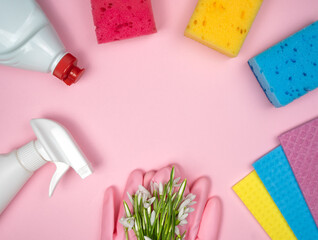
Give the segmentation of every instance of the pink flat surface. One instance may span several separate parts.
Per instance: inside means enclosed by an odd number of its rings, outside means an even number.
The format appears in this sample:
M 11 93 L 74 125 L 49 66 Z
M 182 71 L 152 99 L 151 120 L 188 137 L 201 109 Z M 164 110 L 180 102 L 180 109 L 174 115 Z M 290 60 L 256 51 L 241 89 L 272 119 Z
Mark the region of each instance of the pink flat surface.
M 87 71 L 79 83 L 71 87 L 58 82 L 48 75 L 0 66 L 0 103 L 1 119 L 0 130 L 1 136 L 0 152 L 5 153 L 35 138 L 28 121 L 32 118 L 44 117 L 59 121 L 69 129 L 94 165 L 95 173 L 84 181 L 73 172 L 69 172 L 58 186 L 53 197 L 48 199 L 49 182 L 55 167 L 48 164 L 36 173 L 0 217 L 0 239 L 8 240 L 31 239 L 72 239 L 76 240 L 99 239 L 101 219 L 103 193 L 108 186 L 114 184 L 122 190 L 128 175 L 134 168 L 158 168 L 173 162 L 183 165 L 190 179 L 206 174 L 212 178 L 212 194 L 220 196 L 223 202 L 224 211 L 220 239 L 264 240 L 269 238 L 230 188 L 252 170 L 251 163 L 278 144 L 278 135 L 318 115 L 318 89 L 283 108 L 277 110 L 269 103 L 247 64 L 248 59 L 286 37 L 318 19 L 318 0 L 265 0 L 238 57 L 231 59 L 183 36 L 183 32 L 196 4 L 196 0 L 152 0 L 158 33 L 143 37 L 100 45 L 96 41 L 89 1 L 67 0 L 40 0 L 41 5 L 56 28 L 68 50 L 79 58 L 79 65 L 87 67 Z

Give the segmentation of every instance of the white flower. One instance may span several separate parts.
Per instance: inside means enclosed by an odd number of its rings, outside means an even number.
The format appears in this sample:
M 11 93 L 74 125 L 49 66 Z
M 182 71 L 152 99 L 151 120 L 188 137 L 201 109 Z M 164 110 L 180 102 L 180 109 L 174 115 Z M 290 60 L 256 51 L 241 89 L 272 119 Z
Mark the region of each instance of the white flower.
M 152 195 L 154 191 L 155 190 L 154 187 L 154 183 L 152 180 L 150 183 L 150 191 Z
M 182 226 L 186 225 L 188 223 L 187 220 L 182 220 L 179 225 Z
M 181 187 L 179 186 L 182 185 L 177 183 L 179 182 L 181 178 L 179 177 L 175 179 L 174 179 L 173 183 L 173 187 Z
M 180 210 L 188 206 L 191 202 L 191 200 L 189 199 L 185 199 L 181 204 L 179 208 L 179 211 L 182 211 Z
M 139 231 L 139 230 L 136 220 L 135 223 L 135 231 Z
M 188 213 L 186 212 L 188 208 L 181 208 L 181 209 L 178 214 L 178 219 L 181 223 L 181 221 L 186 219 L 188 217 Z
M 152 214 L 151 213 L 151 207 L 148 207 L 147 210 L 148 215 Z
M 131 195 L 130 195 L 128 191 L 127 194 L 129 200 L 133 205 L 133 200 Z
M 153 195 L 154 191 L 158 192 L 159 188 L 159 184 L 155 182 L 151 181 L 150 186 L 151 188 L 151 192 Z
M 140 192 L 136 195 L 138 195 L 138 205 L 140 205 L 142 196 L 142 194 Z
M 144 240 L 152 240 L 152 239 L 146 236 L 144 236 Z
M 187 208 L 186 208 L 184 212 L 186 213 L 190 213 L 196 210 L 193 208 L 189 208 L 191 207 Z
M 156 214 L 155 210 L 153 210 L 151 214 L 150 221 L 152 227 L 153 225 L 155 220 Z
M 178 227 L 176 225 L 175 228 L 175 233 L 176 235 L 180 235 L 180 231 Z
M 159 195 L 163 195 L 163 185 L 160 181 L 159 186 Z
M 153 197 L 149 199 L 144 201 L 144 206 L 146 209 L 150 207 L 154 201 L 155 201 L 156 197 Z
M 188 207 L 193 205 L 196 204 L 196 201 L 192 201 L 196 198 L 196 195 L 192 194 L 188 194 L 186 198 L 184 199 L 179 208 L 179 210 L 180 212 L 182 208 L 188 208 Z
M 178 219 L 179 218 L 184 214 L 185 208 L 183 208 L 179 211 L 178 215 Z
M 144 194 L 147 198 L 151 196 L 150 192 L 144 187 L 141 185 L 138 186 L 138 190 L 137 193 L 138 191 L 143 194 Z
M 164 191 L 163 186 L 163 185 L 164 184 L 160 183 L 159 184 L 155 182 L 151 182 L 150 186 L 151 188 L 151 193 L 153 193 L 155 191 L 159 192 L 159 195 L 163 195 L 163 189 Z
M 185 199 L 190 199 L 192 202 L 196 197 L 197 196 L 191 193 L 189 193 L 186 197 Z
M 183 214 L 182 216 L 178 217 L 178 220 L 181 221 L 185 220 L 188 216 L 188 214 Z
M 180 224 L 178 225 L 182 226 L 186 224 L 187 224 L 187 222 L 186 218 L 188 217 L 189 213 L 194 211 L 194 209 L 189 207 L 190 206 L 196 203 L 196 202 L 192 201 L 194 200 L 196 196 L 193 194 L 188 194 L 180 205 L 178 210 L 179 212 L 177 217 L 180 222 Z
M 134 227 L 135 223 L 135 219 L 132 217 L 124 218 L 124 217 L 120 219 L 119 222 L 120 223 L 126 228 L 128 228 L 129 231 Z

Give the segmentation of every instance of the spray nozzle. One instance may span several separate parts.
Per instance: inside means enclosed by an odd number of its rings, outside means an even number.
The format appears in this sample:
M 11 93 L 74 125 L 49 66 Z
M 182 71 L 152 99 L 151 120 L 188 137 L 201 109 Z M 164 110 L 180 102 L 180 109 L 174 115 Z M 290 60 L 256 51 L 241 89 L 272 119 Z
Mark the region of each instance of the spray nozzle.
M 38 152 L 45 160 L 54 162 L 56 166 L 56 170 L 51 180 L 49 190 L 49 196 L 51 196 L 57 184 L 61 178 L 64 174 L 70 167 L 74 169 L 83 179 L 92 174 L 92 169 L 90 165 L 85 156 L 77 145 L 73 138 L 63 126 L 51 120 L 45 119 L 32 119 L 31 124 L 32 128 L 38 139 L 35 143 L 35 146 Z

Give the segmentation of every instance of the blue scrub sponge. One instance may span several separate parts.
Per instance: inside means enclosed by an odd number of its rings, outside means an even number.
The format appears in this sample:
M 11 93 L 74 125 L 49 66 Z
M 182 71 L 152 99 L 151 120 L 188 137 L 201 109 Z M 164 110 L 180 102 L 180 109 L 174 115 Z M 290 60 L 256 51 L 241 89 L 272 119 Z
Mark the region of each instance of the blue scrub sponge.
M 248 63 L 253 72 L 271 103 L 276 107 L 284 106 L 312 90 L 318 87 L 318 21 L 317 21 L 298 32 L 249 60 Z
M 318 239 L 318 229 L 307 205 L 285 154 L 282 147 L 279 146 L 258 160 L 253 165 L 258 175 L 282 214 L 297 238 L 300 240 L 314 240 Z

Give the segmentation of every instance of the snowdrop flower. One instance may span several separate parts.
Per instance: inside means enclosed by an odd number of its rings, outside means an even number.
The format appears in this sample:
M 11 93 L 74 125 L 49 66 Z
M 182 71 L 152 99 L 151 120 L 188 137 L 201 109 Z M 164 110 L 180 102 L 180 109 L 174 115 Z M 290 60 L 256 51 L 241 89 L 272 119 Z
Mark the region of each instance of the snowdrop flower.
M 139 191 L 138 196 L 138 205 L 140 205 L 141 201 L 142 195 Z
M 163 185 L 160 181 L 159 186 L 159 194 L 160 196 L 163 195 Z
M 153 195 L 154 191 L 158 192 L 159 190 L 159 184 L 155 182 L 151 181 L 150 185 L 151 189 L 151 192 Z
M 175 179 L 174 179 L 173 183 L 173 187 L 179 187 L 182 185 L 177 183 L 179 182 L 181 178 L 179 177 Z
M 180 212 L 178 214 L 178 220 L 181 221 L 187 217 L 188 215 L 189 214 L 185 213 L 185 208 L 182 208 Z
M 182 218 L 181 217 L 185 212 L 185 208 L 183 208 L 179 211 L 178 215 L 178 219 Z
M 141 185 L 140 186 L 139 184 L 138 189 L 135 195 L 139 196 L 138 197 L 138 205 L 140 205 L 141 201 L 141 199 L 144 205 L 147 201 L 149 197 L 150 199 L 151 195 L 150 192 L 144 187 Z
M 181 221 L 185 220 L 188 216 L 190 214 L 184 214 L 179 218 L 178 216 L 178 220 Z
M 155 191 L 159 192 L 159 195 L 163 195 L 163 185 L 164 184 L 160 183 L 159 184 L 155 182 L 151 182 L 150 186 L 151 188 L 151 193 L 153 193 Z
M 185 211 L 190 211 L 186 209 L 189 209 L 184 207 L 182 208 L 181 209 L 178 214 L 178 217 L 177 217 L 180 222 L 181 222 L 187 218 L 189 214 Z
M 126 218 L 122 218 L 119 220 L 119 224 L 120 222 L 126 229 L 127 227 L 129 231 L 134 227 L 135 223 L 135 219 L 133 217 L 130 217 Z
M 187 208 L 183 211 L 186 213 L 190 213 L 196 210 L 193 208 L 187 207 L 189 208 Z
M 155 210 L 153 210 L 151 214 L 150 221 L 152 227 L 153 225 L 155 220 L 156 214 Z
M 190 193 L 190 194 L 187 195 L 187 196 L 181 204 L 179 208 L 179 210 L 180 212 L 182 208 L 188 208 L 188 207 L 193 205 L 197 203 L 194 201 L 193 201 L 196 197 L 196 195 Z
M 136 231 L 139 231 L 139 227 L 138 226 L 137 221 L 135 221 L 135 226 L 134 226 Z
M 179 225 L 182 226 L 186 225 L 188 223 L 187 220 L 182 220 Z
M 196 203 L 196 202 L 192 201 L 196 198 L 196 195 L 190 193 L 190 194 L 187 195 L 179 207 L 178 212 L 179 210 L 178 216 L 179 217 L 177 217 L 180 222 L 180 226 L 187 224 L 186 218 L 188 217 L 189 213 L 194 211 L 194 208 L 190 208 L 189 206 L 190 206 Z
M 174 168 L 173 168 L 170 175 L 170 180 L 164 183 L 151 181 L 148 189 L 141 185 L 139 185 L 137 191 L 132 195 L 127 191 L 127 196 L 132 205 L 132 211 L 125 200 L 124 201 L 125 216 L 118 221 L 124 226 L 126 233 L 126 240 L 129 240 L 128 231 L 133 229 L 138 240 L 143 240 L 162 239 L 166 234 L 161 234 L 157 237 L 157 232 L 148 231 L 154 228 L 159 229 L 159 233 L 163 233 L 163 229 L 170 229 L 174 235 L 174 239 L 179 240 L 183 240 L 185 237 L 185 232 L 181 233 L 180 227 L 188 224 L 187 218 L 190 213 L 194 211 L 190 206 L 196 203 L 194 200 L 196 196 L 193 194 L 183 195 L 186 187 L 187 181 L 185 178 L 180 184 L 180 178 L 174 178 Z M 159 214 L 163 209 L 173 209 L 172 212 L 166 213 L 173 218 L 175 223 L 174 229 L 169 228 L 168 224 L 173 224 L 170 222 L 165 222 L 164 219 L 166 212 L 163 214 Z
M 190 199 L 192 202 L 196 197 L 197 196 L 191 193 L 189 193 L 186 197 L 185 199 Z
M 180 235 L 180 231 L 178 227 L 176 225 L 175 228 L 175 234 L 179 236 Z
M 144 202 L 144 208 L 148 209 L 152 204 L 155 200 L 156 198 L 157 197 L 153 197 L 145 201 Z
M 133 205 L 133 198 L 132 197 L 129 193 L 128 191 L 127 194 L 129 200 Z
M 191 202 L 191 200 L 189 199 L 185 199 L 181 204 L 179 208 L 179 211 L 183 210 L 182 209 L 187 207 Z
M 149 191 L 144 187 L 141 185 L 138 186 L 138 191 L 136 192 L 140 191 L 139 192 L 146 196 L 146 198 L 149 198 L 151 195 Z

